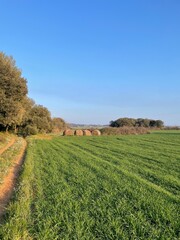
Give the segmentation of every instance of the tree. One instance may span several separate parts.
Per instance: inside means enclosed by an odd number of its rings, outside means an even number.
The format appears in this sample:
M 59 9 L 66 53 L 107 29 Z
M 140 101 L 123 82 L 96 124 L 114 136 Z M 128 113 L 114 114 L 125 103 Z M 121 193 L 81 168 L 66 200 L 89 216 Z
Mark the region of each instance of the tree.
M 120 118 L 114 121 L 111 121 L 110 124 L 111 127 L 121 127 L 126 126 L 131 127 L 136 125 L 136 120 L 132 118 Z
M 118 123 L 115 121 L 111 120 L 110 123 L 110 127 L 119 127 Z
M 37 128 L 39 132 L 44 133 L 50 132 L 52 129 L 52 124 L 51 115 L 49 111 L 46 107 L 44 107 L 41 105 L 34 105 L 29 113 L 29 119 L 27 121 L 27 125 L 29 125 L 33 126 Z
M 150 120 L 148 119 L 143 119 L 143 127 L 150 127 Z
M 123 127 L 124 126 L 132 127 L 136 125 L 136 120 L 132 118 L 121 118 L 119 122 L 120 122 L 119 125 L 119 126 Z
M 4 53 L 0 52 L 0 106 L 0 126 L 6 129 L 6 131 L 11 127 L 15 129 L 16 132 L 16 126 L 20 124 L 22 120 L 25 110 L 23 106 L 22 101 L 28 93 L 26 80 L 21 76 L 21 71 L 16 67 L 14 59 L 11 57 L 6 56 Z
M 156 120 L 156 126 L 159 128 L 163 128 L 164 126 L 164 122 L 161 120 Z
M 138 118 L 136 121 L 136 126 L 141 127 L 149 127 L 150 125 L 150 120 L 148 119 Z
M 33 99 L 26 97 L 25 97 L 22 102 L 23 107 L 25 110 L 22 121 L 21 126 L 24 127 L 28 124 L 28 122 L 31 117 L 30 118 L 30 114 L 32 110 L 33 106 L 35 106 L 35 101 Z
M 55 132 L 59 132 L 66 129 L 67 127 L 67 125 L 65 121 L 61 118 L 53 118 L 52 121 L 52 131 Z
M 15 60 L 11 57 L 7 56 L 2 52 L 0 52 L 0 130 L 4 130 L 8 131 L 9 129 L 13 130 L 19 134 L 27 135 L 31 134 L 35 134 L 39 132 L 46 133 L 51 131 L 53 126 L 59 129 L 65 128 L 66 124 L 63 119 L 59 118 L 55 118 L 52 122 L 51 115 L 49 110 L 41 105 L 35 105 L 35 102 L 27 96 L 28 91 L 26 79 L 22 77 L 22 73 L 16 66 Z
M 123 126 L 132 127 L 155 127 L 162 128 L 164 125 L 163 121 L 159 120 L 147 119 L 140 118 L 136 119 L 130 118 L 120 118 L 114 121 L 111 121 L 110 124 L 111 127 L 125 127 Z
M 15 101 L 21 101 L 28 92 L 26 79 L 25 79 L 20 75 L 22 74 L 20 70 L 16 67 L 15 62 L 15 60 L 11 57 L 5 55 L 4 53 L 0 52 L 0 89 L 3 90 L 6 97 L 6 98 L 10 98 L 14 100 Z
M 156 127 L 156 120 L 150 120 L 149 126 L 152 127 Z

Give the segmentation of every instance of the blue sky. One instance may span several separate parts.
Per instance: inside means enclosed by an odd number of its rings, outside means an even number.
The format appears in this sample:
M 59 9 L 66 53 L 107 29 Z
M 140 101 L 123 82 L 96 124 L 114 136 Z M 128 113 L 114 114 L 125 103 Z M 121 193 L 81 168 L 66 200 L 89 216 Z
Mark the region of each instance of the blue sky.
M 68 122 L 81 123 L 108 124 L 110 120 L 114 120 L 120 117 L 139 117 L 161 119 L 165 121 L 166 125 L 180 125 L 180 0 L 174 0 L 125 0 L 50 0 L 0 0 L 0 50 L 14 57 L 18 67 L 22 69 L 23 76 L 28 80 L 29 96 L 38 103 L 48 107 L 53 116 L 64 118 Z

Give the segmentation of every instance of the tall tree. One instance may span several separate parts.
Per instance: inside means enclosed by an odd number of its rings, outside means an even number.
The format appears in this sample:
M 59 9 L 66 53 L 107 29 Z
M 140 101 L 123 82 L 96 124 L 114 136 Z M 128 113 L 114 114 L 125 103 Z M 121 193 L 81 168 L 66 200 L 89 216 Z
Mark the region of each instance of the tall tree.
M 67 127 L 67 125 L 65 121 L 61 118 L 53 118 L 52 121 L 52 131 L 55 133 L 61 132 L 61 131 L 66 129 Z
M 47 108 L 42 106 L 43 105 L 34 105 L 31 110 L 29 114 L 28 124 L 37 128 L 39 132 L 44 133 L 50 132 L 52 129 L 52 124 L 51 115 L 48 109 Z
M 15 130 L 17 125 L 21 124 L 21 123 L 25 110 L 22 103 L 23 99 L 24 99 L 28 92 L 26 79 L 22 77 L 22 74 L 20 70 L 16 67 L 15 60 L 11 57 L 7 56 L 2 52 L 0 52 L 0 106 L 0 125 L 6 129 L 7 131 L 9 127 L 13 127 Z

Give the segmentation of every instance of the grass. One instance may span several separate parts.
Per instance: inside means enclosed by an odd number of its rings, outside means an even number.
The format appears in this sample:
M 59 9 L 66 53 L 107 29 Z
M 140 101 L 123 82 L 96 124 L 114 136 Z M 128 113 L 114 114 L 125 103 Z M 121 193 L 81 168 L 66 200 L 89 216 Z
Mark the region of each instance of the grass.
M 154 134 L 137 136 L 112 136 L 90 137 L 61 137 L 50 140 L 30 140 L 26 159 L 20 179 L 19 186 L 16 190 L 14 198 L 8 207 L 4 221 L 0 227 L 0 239 L 9 240 L 36 239 L 40 240 L 73 239 L 87 240 L 100 239 L 179 239 L 179 196 L 180 184 L 179 180 L 180 142 L 180 134 L 162 132 Z
M 3 133 L 0 133 L 0 151 L 7 143 L 8 145 L 8 141 L 9 143 L 12 138 L 12 135 Z
M 3 181 L 4 178 L 7 174 L 11 166 L 13 166 L 15 157 L 20 153 L 22 146 L 23 139 L 21 138 L 17 138 L 14 144 L 11 146 L 5 151 L 0 155 L 0 184 L 4 182 Z

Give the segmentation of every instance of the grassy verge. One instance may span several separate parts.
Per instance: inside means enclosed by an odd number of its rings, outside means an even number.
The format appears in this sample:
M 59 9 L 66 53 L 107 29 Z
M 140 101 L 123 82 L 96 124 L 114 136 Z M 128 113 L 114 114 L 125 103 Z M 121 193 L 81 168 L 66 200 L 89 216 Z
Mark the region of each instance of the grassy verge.
M 4 148 L 11 140 L 14 136 L 9 134 L 1 133 L 0 134 L 0 150 Z
M 32 207 L 33 189 L 34 171 L 33 173 L 34 165 L 33 166 L 34 161 L 32 159 L 33 155 L 31 150 L 33 150 L 32 148 L 32 144 L 29 144 L 28 150 L 27 153 L 27 161 L 25 161 L 19 181 L 18 187 L 17 187 L 12 200 L 9 205 L 5 216 L 0 226 L 0 239 L 8 240 L 12 239 L 13 240 L 27 240 L 32 239 L 29 235 L 28 229 L 33 223 L 31 218 L 30 218 Z
M 17 138 L 14 144 L 5 151 L 0 155 L 0 184 L 4 183 L 3 182 L 4 177 L 6 176 L 11 166 L 12 167 L 14 163 L 14 160 L 19 153 L 20 153 L 23 143 L 23 139 L 21 138 Z

